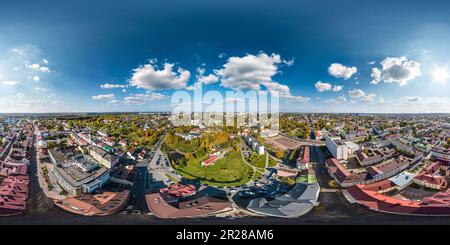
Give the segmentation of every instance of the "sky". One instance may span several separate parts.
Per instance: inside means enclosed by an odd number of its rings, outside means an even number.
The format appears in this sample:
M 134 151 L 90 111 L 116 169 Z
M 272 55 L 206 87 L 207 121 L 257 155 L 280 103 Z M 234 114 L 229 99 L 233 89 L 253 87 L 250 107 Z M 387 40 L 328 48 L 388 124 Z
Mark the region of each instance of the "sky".
M 175 105 L 171 100 L 172 93 L 183 91 L 192 94 L 194 86 L 201 84 L 204 92 L 215 91 L 224 94 L 228 91 L 246 91 L 250 89 L 279 93 L 281 111 L 293 112 L 442 113 L 450 113 L 450 2 L 433 0 L 428 1 L 312 0 L 280 1 L 193 0 L 115 1 L 17 1 L 0 2 L 0 112 L 108 112 L 131 111 L 171 111 Z

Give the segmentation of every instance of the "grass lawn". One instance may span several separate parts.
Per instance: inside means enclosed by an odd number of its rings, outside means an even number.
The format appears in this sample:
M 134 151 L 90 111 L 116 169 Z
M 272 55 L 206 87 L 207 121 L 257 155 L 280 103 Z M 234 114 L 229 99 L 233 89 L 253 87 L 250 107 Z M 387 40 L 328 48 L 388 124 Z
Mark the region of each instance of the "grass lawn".
M 308 183 L 313 183 L 317 182 L 317 179 L 315 175 L 308 174 Z
M 179 142 L 172 146 L 182 152 L 186 153 L 191 152 L 195 151 L 194 150 L 194 147 L 191 145 L 180 142 Z
M 270 156 L 269 159 L 269 167 L 275 167 L 277 165 L 277 161 L 273 160 Z
M 256 157 L 251 160 L 253 161 L 249 161 L 247 162 L 258 168 L 265 168 L 266 156 L 266 154 L 262 155 L 259 155 Z
M 299 182 L 305 183 L 308 182 L 308 176 L 306 175 L 299 175 L 301 176 L 297 177 L 296 181 Z
M 313 183 L 317 182 L 317 180 L 315 175 L 308 174 L 304 174 L 300 176 L 298 177 L 297 177 L 296 181 L 298 182 L 307 183 Z
M 202 157 L 190 160 L 185 167 L 178 166 L 174 166 L 174 169 L 182 176 L 188 179 L 199 179 L 202 183 L 214 186 L 236 186 L 244 184 L 251 180 L 253 173 L 253 169 L 244 164 L 236 151 L 233 150 L 228 152 L 224 158 L 218 160 L 213 166 L 205 167 L 201 166 L 201 162 L 207 158 L 207 156 Z

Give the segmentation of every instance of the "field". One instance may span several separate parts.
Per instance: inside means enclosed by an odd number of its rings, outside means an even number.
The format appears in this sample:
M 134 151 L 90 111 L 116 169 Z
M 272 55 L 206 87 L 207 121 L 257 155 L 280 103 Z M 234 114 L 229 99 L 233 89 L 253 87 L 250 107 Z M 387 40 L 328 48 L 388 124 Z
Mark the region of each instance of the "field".
M 251 180 L 254 171 L 248 166 L 244 164 L 236 151 L 230 150 L 224 158 L 220 159 L 212 166 L 205 167 L 201 166 L 201 162 L 208 156 L 193 159 L 189 161 L 186 166 L 174 166 L 174 168 L 179 174 L 188 179 L 199 179 L 202 183 L 214 186 L 236 186 L 244 184 Z
M 175 148 L 182 152 L 186 153 L 194 151 L 194 147 L 191 145 L 185 143 L 179 142 L 175 144 L 174 147 Z
M 300 146 L 300 142 L 283 136 L 275 136 L 277 137 L 270 138 L 266 138 L 266 140 L 265 140 L 267 144 L 279 150 L 285 151 L 289 150 L 293 150 L 299 147 Z

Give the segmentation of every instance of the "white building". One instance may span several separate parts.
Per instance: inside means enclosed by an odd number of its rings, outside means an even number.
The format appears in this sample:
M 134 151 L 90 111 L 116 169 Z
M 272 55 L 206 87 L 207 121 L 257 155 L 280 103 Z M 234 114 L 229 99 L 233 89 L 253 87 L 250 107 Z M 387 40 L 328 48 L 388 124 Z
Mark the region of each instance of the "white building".
M 262 129 L 260 135 L 261 133 L 261 137 L 266 138 L 268 138 L 278 136 L 278 130 L 268 129 Z
M 328 149 L 333 156 L 335 158 L 339 160 L 347 160 L 348 158 L 349 151 L 347 146 L 339 137 L 333 138 L 327 136 L 325 137 L 326 143 L 326 145 Z
M 255 138 L 247 136 L 244 137 L 244 138 L 249 147 L 250 147 L 256 152 L 260 155 L 261 155 L 265 154 L 265 150 L 264 145 L 263 145 L 256 140 Z
M 360 146 L 357 144 L 351 141 L 346 141 L 345 144 L 347 146 L 348 150 L 348 154 L 351 155 L 355 154 L 356 151 L 360 150 Z

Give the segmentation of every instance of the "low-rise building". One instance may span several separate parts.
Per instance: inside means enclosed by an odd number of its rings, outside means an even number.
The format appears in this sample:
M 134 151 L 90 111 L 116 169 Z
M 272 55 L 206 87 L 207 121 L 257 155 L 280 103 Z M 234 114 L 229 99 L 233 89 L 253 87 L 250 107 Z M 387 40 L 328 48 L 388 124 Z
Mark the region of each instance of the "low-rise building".
M 95 169 L 91 169 L 90 171 L 84 171 L 83 168 L 80 168 L 78 163 L 76 163 L 76 159 L 70 159 L 62 150 L 56 149 L 50 149 L 49 152 L 49 156 L 52 163 L 53 164 L 52 173 L 59 185 L 70 195 L 78 195 L 84 193 L 91 193 L 100 188 L 108 182 L 109 178 L 109 171 L 104 167 L 99 167 Z
M 109 169 L 113 167 L 119 163 L 119 158 L 110 153 L 105 150 L 94 146 L 90 146 L 88 149 L 90 155 L 97 161 L 102 165 Z
M 308 146 L 302 146 L 301 149 L 300 155 L 296 162 L 297 164 L 297 168 L 301 170 L 306 170 L 309 168 L 310 162 L 310 147 Z
M 338 137 L 334 138 L 327 136 L 325 137 L 327 149 L 329 150 L 329 151 L 333 156 L 335 158 L 339 160 L 347 160 L 348 158 L 348 148 L 346 144 L 339 138 Z

